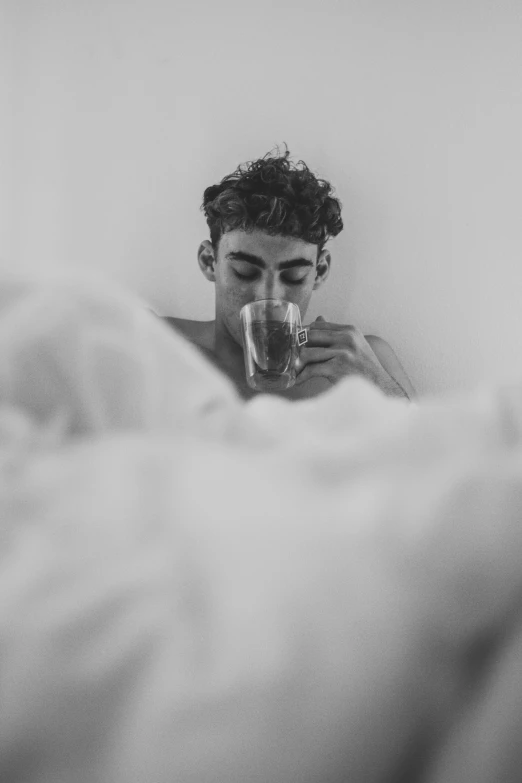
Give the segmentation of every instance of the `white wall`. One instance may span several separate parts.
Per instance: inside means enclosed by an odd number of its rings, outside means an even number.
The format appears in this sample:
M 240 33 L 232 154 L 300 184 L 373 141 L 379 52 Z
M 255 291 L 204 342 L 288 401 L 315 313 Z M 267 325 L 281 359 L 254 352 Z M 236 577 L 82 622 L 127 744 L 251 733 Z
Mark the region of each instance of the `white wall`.
M 161 312 L 203 319 L 213 318 L 213 291 L 196 266 L 196 247 L 209 234 L 199 207 L 204 189 L 245 161 L 257 158 L 284 141 L 320 175 L 332 181 L 344 205 L 345 230 L 331 245 L 335 263 L 329 283 L 308 313 L 358 325 L 367 333 L 378 333 L 392 344 L 420 393 L 469 387 L 482 380 L 522 372 L 522 199 L 522 7 L 519 0 L 441 0 L 437 2 L 338 0 L 255 2 L 247 0 L 12 0 L 18 27 L 16 82 L 16 241 L 0 249 L 11 265 L 26 267 L 91 266 L 131 285 Z
M 13 62 L 13 29 L 11 9 L 4 1 L 0 0 L 0 269 L 13 252 L 12 212 L 13 166 L 12 154 L 13 150 L 13 89 L 14 85 Z

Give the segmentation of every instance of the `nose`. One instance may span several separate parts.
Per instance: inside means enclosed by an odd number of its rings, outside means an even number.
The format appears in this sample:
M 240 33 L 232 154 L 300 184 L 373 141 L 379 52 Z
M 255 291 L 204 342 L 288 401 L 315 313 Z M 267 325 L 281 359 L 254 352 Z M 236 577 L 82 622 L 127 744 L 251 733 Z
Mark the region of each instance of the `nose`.
M 266 299 L 285 299 L 285 286 L 274 275 L 268 275 L 261 280 L 260 280 L 255 289 L 255 301 Z

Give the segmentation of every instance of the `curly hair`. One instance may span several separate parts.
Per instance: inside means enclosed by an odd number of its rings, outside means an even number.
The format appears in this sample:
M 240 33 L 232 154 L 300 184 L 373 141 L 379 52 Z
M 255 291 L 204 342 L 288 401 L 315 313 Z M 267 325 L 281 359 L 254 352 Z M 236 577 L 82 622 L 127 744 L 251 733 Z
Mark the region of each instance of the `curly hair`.
M 260 229 L 270 234 L 298 238 L 322 248 L 328 239 L 340 233 L 343 228 L 341 216 L 341 202 L 332 195 L 334 189 L 327 181 L 317 178 L 303 161 L 293 164 L 289 159 L 290 153 L 287 147 L 284 155 L 268 153 L 262 158 L 252 162 L 239 165 L 235 172 L 224 177 L 219 184 L 210 186 L 205 189 L 201 208 L 205 214 L 212 243 L 216 249 L 222 234 L 234 229 L 249 231 Z

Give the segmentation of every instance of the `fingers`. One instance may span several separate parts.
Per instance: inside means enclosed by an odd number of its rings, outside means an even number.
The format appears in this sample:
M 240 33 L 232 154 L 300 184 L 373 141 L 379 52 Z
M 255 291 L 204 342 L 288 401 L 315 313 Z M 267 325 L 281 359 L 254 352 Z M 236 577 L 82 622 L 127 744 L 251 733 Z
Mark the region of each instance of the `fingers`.
M 298 366 L 302 367 L 308 364 L 318 363 L 327 361 L 336 357 L 339 353 L 338 349 L 333 348 L 315 347 L 311 347 L 307 346 L 301 348 L 299 353 Z
M 332 333 L 326 331 L 322 331 L 316 330 L 312 328 L 307 328 L 307 346 L 328 347 L 332 345 L 335 337 Z
M 326 331 L 344 331 L 348 333 L 358 331 L 357 327 L 352 325 L 332 323 L 325 320 L 323 316 L 319 316 L 305 328 L 309 330 Z
M 345 330 L 349 331 L 356 328 L 354 326 L 348 325 L 339 324 L 328 322 L 321 316 L 309 325 L 309 329 L 325 330 L 329 330 L 336 331 Z
M 302 348 L 296 364 L 297 375 L 296 384 L 300 384 L 309 380 L 313 377 L 322 377 L 327 379 L 334 384 L 339 373 L 346 374 L 346 370 L 350 365 L 350 358 L 347 351 L 343 351 L 333 348 L 329 349 L 321 348 L 307 348 Z
M 311 347 L 328 347 L 335 346 L 341 348 L 355 349 L 355 335 L 345 328 L 339 329 L 316 329 L 313 324 L 307 331 L 308 338 L 307 345 Z
M 334 382 L 334 376 L 333 369 L 330 362 L 326 361 L 325 362 L 311 363 L 305 365 L 297 375 L 295 383 L 298 386 L 303 384 L 314 378 L 322 378 L 327 380 L 333 384 Z

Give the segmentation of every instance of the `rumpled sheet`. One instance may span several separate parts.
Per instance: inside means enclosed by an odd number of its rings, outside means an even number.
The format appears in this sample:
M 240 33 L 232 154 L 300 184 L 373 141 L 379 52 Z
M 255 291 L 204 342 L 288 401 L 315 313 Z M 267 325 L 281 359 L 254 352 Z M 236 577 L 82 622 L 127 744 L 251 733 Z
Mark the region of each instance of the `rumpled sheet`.
M 315 400 L 294 402 L 262 395 L 245 404 L 232 387 L 195 349 L 125 293 L 87 283 L 4 281 L 0 286 L 0 778 L 7 783 L 374 783 L 507 783 L 521 780 L 522 686 L 522 382 L 414 405 L 387 398 L 361 379 L 347 380 Z

